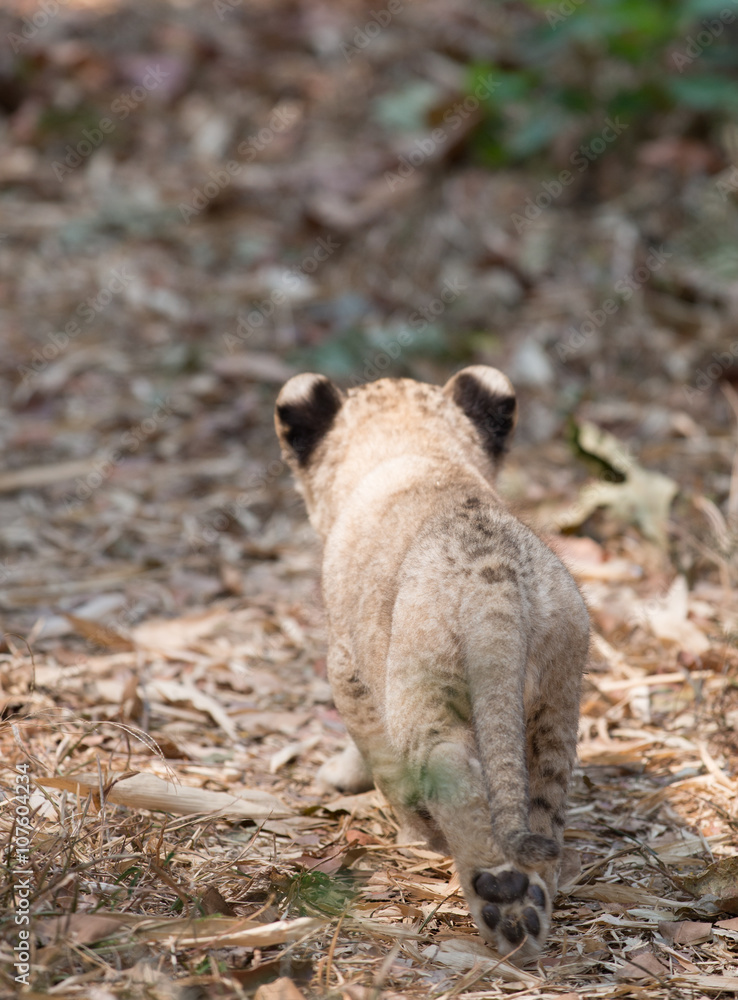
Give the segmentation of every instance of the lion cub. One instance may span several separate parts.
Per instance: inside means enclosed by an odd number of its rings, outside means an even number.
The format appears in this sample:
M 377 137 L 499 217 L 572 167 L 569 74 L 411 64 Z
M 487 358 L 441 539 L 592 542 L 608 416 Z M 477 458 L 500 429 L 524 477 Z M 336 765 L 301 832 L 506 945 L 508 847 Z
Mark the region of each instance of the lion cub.
M 303 373 L 287 381 L 276 402 L 276 425 L 284 456 L 298 478 L 312 524 L 324 540 L 323 586 L 329 624 L 328 672 L 334 698 L 352 739 L 345 752 L 322 767 L 320 776 L 344 791 L 362 791 L 376 783 L 392 805 L 407 837 L 427 840 L 433 848 L 452 855 L 469 908 L 482 936 L 504 955 L 522 945 L 518 954 L 532 954 L 543 945 L 549 928 L 563 834 L 567 792 L 575 756 L 581 677 L 588 651 L 589 619 L 582 599 L 568 571 L 546 545 L 506 509 L 492 486 L 516 419 L 516 399 L 508 378 L 494 368 L 474 365 L 459 372 L 442 388 L 405 379 L 385 379 L 342 393 L 324 376 Z

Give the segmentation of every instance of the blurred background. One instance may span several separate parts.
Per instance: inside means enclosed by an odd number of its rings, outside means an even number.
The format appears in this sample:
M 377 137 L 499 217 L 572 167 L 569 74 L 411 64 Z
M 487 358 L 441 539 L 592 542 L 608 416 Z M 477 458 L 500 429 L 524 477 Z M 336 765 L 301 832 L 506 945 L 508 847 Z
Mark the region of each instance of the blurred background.
M 614 435 L 642 464 L 674 478 L 690 533 L 669 531 L 670 562 L 691 578 L 723 570 L 704 549 L 716 524 L 724 531 L 738 500 L 731 486 L 738 352 L 738 6 L 727 0 L 530 0 L 510 3 L 475 0 L 176 0 L 143 4 L 110 0 L 6 0 L 0 12 L 0 602 L 4 625 L 37 641 L 75 633 L 64 611 L 124 629 L 153 613 L 166 615 L 225 596 L 258 596 L 267 586 L 295 588 L 314 558 L 302 512 L 279 457 L 272 427 L 272 405 L 281 382 L 296 370 L 319 369 L 348 387 L 389 373 L 440 382 L 471 361 L 493 364 L 508 372 L 520 394 L 522 419 L 503 487 L 509 498 L 550 528 L 592 472 L 576 435 L 585 420 Z M 590 521 L 583 531 L 602 542 L 607 528 Z M 698 494 L 708 503 L 709 517 L 688 500 Z
M 325 630 L 318 586 L 319 548 L 278 450 L 271 414 L 280 385 L 296 371 L 323 371 L 346 389 L 388 374 L 442 383 L 464 364 L 488 363 L 508 372 L 519 394 L 520 421 L 499 488 L 508 502 L 562 554 L 585 592 L 593 622 L 592 658 L 582 700 L 581 741 L 554 932 L 538 971 L 565 997 L 633 995 L 622 980 L 660 979 L 639 997 L 736 994 L 735 920 L 713 925 L 716 914 L 736 914 L 738 714 L 738 1 L 725 0 L 7 0 L 0 5 L 0 731 L 0 757 L 32 771 L 34 988 L 76 998 L 104 979 L 103 996 L 136 996 L 158 976 L 156 997 L 239 996 L 259 982 L 300 973 L 317 998 L 337 981 L 344 997 L 451 996 L 476 985 L 485 952 L 450 881 L 449 858 L 396 850 L 393 815 L 371 794 L 329 804 L 313 776 L 346 736 L 325 678 Z M 269 791 L 284 807 L 257 827 L 157 812 L 212 812 L 209 799 L 114 799 L 115 781 L 131 770 L 199 792 Z M 185 923 L 193 913 L 253 916 L 256 936 L 226 949 L 217 935 L 191 948 L 138 933 L 150 915 Z M 277 951 L 282 931 L 262 955 L 259 924 L 316 912 L 322 919 L 311 940 Z M 13 854 L 3 852 L 0 912 L 13 920 Z M 539 981 L 530 977 L 500 986 L 496 971 L 472 997 L 501 997 Z M 119 942 L 101 913 L 138 927 L 135 949 Z M 0 992 L 15 995 L 10 944 L 0 951 Z M 81 774 L 94 792 L 105 786 L 104 808 L 77 792 Z M 0 823 L 11 844 L 12 811 Z M 449 940 L 448 969 L 436 942 Z

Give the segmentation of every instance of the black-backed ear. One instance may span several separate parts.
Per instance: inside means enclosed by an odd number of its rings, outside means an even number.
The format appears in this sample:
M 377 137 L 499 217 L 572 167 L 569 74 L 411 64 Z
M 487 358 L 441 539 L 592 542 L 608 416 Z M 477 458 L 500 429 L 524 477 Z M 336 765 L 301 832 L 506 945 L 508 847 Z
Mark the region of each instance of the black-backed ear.
M 295 458 L 300 467 L 306 466 L 317 445 L 330 429 L 343 402 L 343 396 L 337 387 L 324 375 L 306 373 L 292 377 L 282 388 L 276 401 L 275 414 L 275 426 L 284 451 Z
M 495 459 L 500 459 L 507 449 L 509 437 L 517 421 L 517 407 L 514 389 L 509 379 L 500 371 L 491 367 L 479 365 L 464 368 L 453 376 L 445 385 L 443 391 L 448 394 L 475 426 L 479 433 L 486 451 Z

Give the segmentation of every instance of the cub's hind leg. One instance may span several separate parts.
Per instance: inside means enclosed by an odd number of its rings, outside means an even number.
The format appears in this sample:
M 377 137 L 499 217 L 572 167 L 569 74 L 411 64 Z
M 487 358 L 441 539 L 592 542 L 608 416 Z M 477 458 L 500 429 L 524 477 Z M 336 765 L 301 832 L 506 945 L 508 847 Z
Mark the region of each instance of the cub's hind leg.
M 370 790 L 375 784 L 369 767 L 353 740 L 349 737 L 345 749 L 340 753 L 328 759 L 320 768 L 316 777 L 318 784 L 325 788 L 333 788 L 344 793 L 355 794 Z
M 549 928 L 551 908 L 551 895 L 544 881 L 531 866 L 526 871 L 512 848 L 496 836 L 484 779 L 470 739 L 457 738 L 435 744 L 428 755 L 420 777 L 420 794 L 416 808 L 421 819 L 439 832 L 438 843 L 446 845 L 454 860 L 459 879 L 472 916 L 483 938 L 495 946 L 502 955 L 521 946 L 520 954 L 535 953 L 542 946 Z

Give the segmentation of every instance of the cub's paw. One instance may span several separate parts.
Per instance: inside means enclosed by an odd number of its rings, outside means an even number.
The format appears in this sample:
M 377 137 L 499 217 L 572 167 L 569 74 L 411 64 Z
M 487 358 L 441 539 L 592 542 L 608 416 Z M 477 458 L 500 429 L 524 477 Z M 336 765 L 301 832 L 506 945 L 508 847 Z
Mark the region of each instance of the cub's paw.
M 375 785 L 370 771 L 359 751 L 353 743 L 349 743 L 341 753 L 331 758 L 322 765 L 318 771 L 316 778 L 318 784 L 326 791 L 338 791 L 351 794 L 357 794 L 371 789 Z
M 479 871 L 472 882 L 475 898 L 472 913 L 483 937 L 495 946 L 502 955 L 519 948 L 517 954 L 523 957 L 535 954 L 544 944 L 550 924 L 551 902 L 545 883 L 537 874 L 527 874 L 504 864 L 494 869 Z

